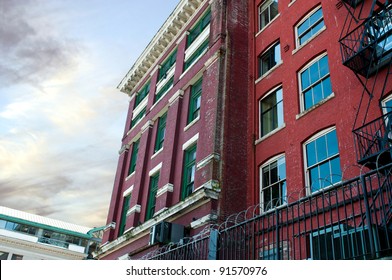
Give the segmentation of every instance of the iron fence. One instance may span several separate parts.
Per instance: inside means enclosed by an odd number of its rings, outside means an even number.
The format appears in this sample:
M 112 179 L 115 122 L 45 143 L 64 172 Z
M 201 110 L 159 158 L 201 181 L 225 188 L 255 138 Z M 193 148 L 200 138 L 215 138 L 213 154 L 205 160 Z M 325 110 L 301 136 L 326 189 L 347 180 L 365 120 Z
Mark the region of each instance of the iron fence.
M 176 244 L 169 244 L 143 257 L 145 259 L 175 260 L 206 259 L 236 260 L 275 259 L 283 260 L 312 259 L 376 259 L 392 255 L 392 178 L 391 174 L 392 164 L 340 183 L 298 199 L 293 196 L 288 197 L 286 203 L 264 213 L 259 213 L 263 208 L 258 205 L 230 217 L 222 224 L 209 226 L 200 234 Z

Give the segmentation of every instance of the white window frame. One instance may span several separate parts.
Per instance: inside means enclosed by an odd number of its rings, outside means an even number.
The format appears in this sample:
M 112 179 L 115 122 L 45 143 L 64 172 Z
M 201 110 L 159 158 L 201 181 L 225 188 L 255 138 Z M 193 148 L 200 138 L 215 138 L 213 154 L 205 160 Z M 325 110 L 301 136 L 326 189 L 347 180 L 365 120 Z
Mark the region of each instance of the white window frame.
M 272 89 L 259 100 L 259 139 L 263 139 L 274 133 L 278 130 L 285 126 L 284 117 L 284 107 L 283 88 L 281 84 Z M 263 100 L 264 100 L 269 96 L 279 90 L 280 88 L 282 91 L 282 103 L 283 109 L 282 113 L 283 113 L 282 117 L 283 121 L 281 125 L 279 127 L 279 125 L 275 128 L 265 135 L 262 135 L 262 115 L 261 117 L 262 112 L 262 108 L 261 104 Z
M 279 0 L 267 0 L 263 2 L 265 3 L 260 4 L 257 8 L 258 24 L 258 30 L 259 32 L 263 30 L 267 27 L 280 15 L 279 10 Z M 278 12 L 276 16 L 269 21 L 266 25 L 262 27 L 260 17 L 263 12 L 267 9 L 270 9 L 271 5 L 276 1 L 277 1 L 278 7 Z
M 278 208 L 286 204 L 287 204 L 287 182 L 286 185 L 286 197 L 282 197 L 282 204 L 274 208 L 272 208 L 266 211 L 264 211 L 266 205 L 264 205 L 263 185 L 263 168 L 264 168 L 270 165 L 274 162 L 276 162 L 280 159 L 283 158 L 285 159 L 285 163 L 286 171 L 285 169 L 286 174 L 286 178 L 284 179 L 285 182 L 287 179 L 287 167 L 286 162 L 285 153 L 281 153 L 281 154 L 275 156 L 271 158 L 262 164 L 259 168 L 259 184 L 260 206 L 260 210 L 262 213 L 270 211 L 276 208 Z M 280 182 L 284 180 L 278 181 Z
M 307 40 L 301 44 L 299 40 L 298 27 L 302 24 L 307 20 L 315 13 L 320 9 L 322 9 L 322 6 L 320 5 L 316 7 L 305 16 L 295 27 L 295 35 L 296 49 L 298 49 L 304 46 L 310 42 L 312 40 L 319 34 L 326 29 L 326 27 L 324 17 L 324 11 L 322 10 L 323 15 L 322 20 L 324 20 L 324 26 L 317 32 Z
M 307 160 L 306 145 L 329 133 L 335 130 L 336 132 L 336 128 L 337 127 L 334 126 L 327 128 L 315 134 L 304 143 L 303 146 L 304 169 L 305 179 L 306 189 L 307 195 L 311 195 L 329 188 L 341 182 L 341 180 L 332 184 L 319 189 L 313 192 L 312 193 L 309 170 L 307 162 Z M 337 137 L 338 151 L 338 156 L 334 155 L 333 158 L 338 157 L 340 158 L 339 144 L 339 140 Z M 321 165 L 320 164 L 330 160 L 332 158 L 330 157 L 322 161 L 317 163 L 317 165 Z
M 257 82 L 262 79 L 273 71 L 280 65 L 282 64 L 283 60 L 282 61 L 282 56 L 280 40 L 279 39 L 274 42 L 257 57 L 257 74 L 256 74 L 258 78 L 255 83 L 259 83 Z M 280 53 L 279 56 L 280 56 L 280 60 L 275 62 L 277 63 L 276 64 L 265 72 L 265 73 L 262 74 L 261 71 L 261 57 L 265 55 L 267 53 L 272 49 L 276 47 L 278 44 Z
M 303 67 L 302 68 L 298 73 L 298 80 L 300 99 L 300 107 L 301 113 L 307 112 L 324 103 L 323 101 L 329 100 L 333 94 L 334 96 L 334 94 L 333 90 L 330 91 L 332 92 L 317 103 L 306 109 L 305 108 L 305 104 L 304 95 L 302 89 L 302 83 L 301 74 L 311 67 L 313 64 L 320 60 L 325 56 L 329 56 L 328 55 L 327 51 L 318 56 L 313 59 Z M 330 78 L 330 68 L 328 74 Z M 328 59 L 328 68 L 329 66 L 329 57 Z M 331 89 L 332 87 L 332 80 L 331 82 Z

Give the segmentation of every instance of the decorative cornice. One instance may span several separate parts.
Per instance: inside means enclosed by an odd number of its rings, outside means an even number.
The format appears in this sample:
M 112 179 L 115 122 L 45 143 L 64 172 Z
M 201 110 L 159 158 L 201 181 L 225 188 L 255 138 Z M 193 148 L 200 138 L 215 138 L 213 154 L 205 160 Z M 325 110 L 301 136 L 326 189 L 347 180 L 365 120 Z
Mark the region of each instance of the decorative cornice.
M 149 120 L 142 126 L 141 131 L 142 135 L 146 130 L 147 132 L 147 129 L 152 128 L 154 123 L 152 120 Z
M 182 0 L 155 35 L 151 41 L 120 83 L 117 88 L 123 92 L 131 96 L 135 87 L 137 86 L 142 79 L 152 68 L 156 66 L 157 62 L 165 52 L 178 38 L 188 23 L 207 0 Z
M 157 197 L 158 197 L 164 194 L 165 193 L 169 192 L 173 192 L 174 190 L 174 185 L 169 183 L 164 186 L 158 189 L 156 196 Z
M 197 169 L 199 169 L 205 166 L 211 162 L 214 161 L 220 161 L 220 155 L 216 153 L 213 153 L 209 155 L 208 156 L 201 160 L 197 163 Z
M 130 146 L 129 144 L 125 144 L 127 145 L 123 145 L 119 151 L 118 153 L 120 154 L 120 155 L 129 150 Z
M 126 215 L 128 216 L 134 213 L 140 213 L 141 211 L 141 205 L 136 205 L 134 206 L 128 210 Z

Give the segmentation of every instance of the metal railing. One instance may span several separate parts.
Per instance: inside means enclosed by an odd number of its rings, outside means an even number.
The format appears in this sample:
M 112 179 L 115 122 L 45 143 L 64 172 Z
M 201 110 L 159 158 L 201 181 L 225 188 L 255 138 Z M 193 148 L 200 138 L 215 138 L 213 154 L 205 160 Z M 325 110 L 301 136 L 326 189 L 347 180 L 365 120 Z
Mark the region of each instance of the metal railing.
M 368 164 L 369 167 L 374 168 L 377 162 L 381 165 L 387 164 L 391 162 L 391 156 L 392 132 L 392 111 L 358 128 L 353 131 L 355 145 L 357 153 L 357 159 L 359 164 Z
M 392 14 L 391 7 L 389 7 L 384 10 L 371 17 L 370 17 L 339 40 L 341 51 L 343 64 L 359 74 L 366 77 L 374 73 L 377 69 L 379 67 L 386 65 L 389 60 L 392 47 Z
M 391 174 L 392 164 L 360 176 L 298 199 L 293 195 L 289 196 L 289 203 L 278 207 L 269 212 L 260 214 L 260 205 L 252 207 L 247 210 L 232 216 L 222 224 L 208 227 L 200 234 L 183 243 L 166 245 L 142 258 L 147 259 L 210 259 L 233 260 L 277 259 L 281 260 L 314 259 L 375 259 L 392 256 L 392 178 Z

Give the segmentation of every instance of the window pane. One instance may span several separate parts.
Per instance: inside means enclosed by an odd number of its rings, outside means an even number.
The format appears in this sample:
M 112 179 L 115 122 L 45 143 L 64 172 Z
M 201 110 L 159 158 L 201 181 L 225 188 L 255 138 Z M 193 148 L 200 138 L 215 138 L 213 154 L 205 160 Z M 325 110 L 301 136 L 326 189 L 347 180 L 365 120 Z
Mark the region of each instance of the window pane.
M 323 20 L 321 21 L 316 25 L 312 28 L 312 36 L 318 32 L 320 30 L 321 30 L 324 25 L 324 21 Z
M 342 173 L 341 175 L 340 161 L 340 157 L 336 157 L 330 161 L 331 169 L 331 177 L 332 183 L 340 182 L 342 178 L 341 177 Z
M 320 83 L 316 84 L 313 88 L 313 104 L 317 104 L 318 103 L 322 100 L 324 99 L 323 94 L 322 88 L 322 84 Z
M 312 192 L 316 191 L 320 189 L 319 178 L 320 177 L 319 175 L 318 166 L 315 167 L 309 170 L 310 182 L 310 184 Z
M 275 162 L 270 165 L 270 172 L 271 184 L 273 184 L 277 182 L 278 180 L 278 175 L 277 162 Z
M 23 258 L 23 256 L 22 255 L 14 254 L 13 254 L 11 258 L 11 260 L 22 260 Z
M 277 115 L 278 121 L 277 126 L 280 127 L 282 126 L 284 122 L 283 115 L 284 114 L 283 109 L 283 102 L 280 102 L 277 106 Z
M 310 15 L 310 25 L 314 25 L 321 17 L 322 19 L 323 14 L 322 16 L 322 9 L 320 8 L 319 10 L 315 12 L 311 17 Z
M 260 56 L 259 60 L 259 64 L 260 70 L 259 76 L 261 76 L 266 73 L 271 69 L 279 62 L 281 61 L 280 47 L 280 43 L 279 42 L 273 46 Z
M 322 81 L 323 90 L 323 94 L 324 98 L 328 97 L 332 92 L 330 77 L 326 78 L 326 79 Z
M 328 58 L 329 57 L 325 56 L 319 60 L 320 76 L 322 77 L 328 74 L 329 74 Z
M 315 142 L 313 141 L 306 145 L 307 164 L 308 167 L 313 165 L 316 164 L 316 151 Z
M 332 131 L 326 135 L 328 148 L 328 157 L 330 157 L 334 155 L 339 153 L 338 148 L 337 138 L 336 134 L 336 130 L 334 130 Z
M 331 172 L 330 171 L 329 161 L 327 161 L 319 166 L 319 179 L 321 187 L 325 187 L 330 185 L 331 184 L 330 181 L 331 178 L 330 177 Z
M 320 79 L 319 64 L 317 61 L 315 64 L 314 62 L 314 64 L 310 66 L 309 70 L 310 74 L 310 78 L 311 84 L 313 84 L 319 80 Z
M 8 258 L 9 253 L 1 251 L 0 252 L 0 260 L 7 260 Z
M 326 159 L 327 157 L 327 152 L 326 139 L 325 135 L 324 135 L 315 140 L 316 144 L 317 154 L 317 162 L 320 162 Z
M 265 167 L 262 170 L 263 175 L 262 180 L 262 187 L 265 188 L 265 187 L 270 185 L 271 183 L 270 184 L 269 171 L 269 166 Z
M 301 82 L 302 90 L 303 90 L 310 86 L 310 82 L 309 69 L 305 70 L 301 75 Z
M 275 46 L 274 51 L 274 55 L 275 65 L 280 61 L 281 61 L 280 45 L 281 44 L 279 44 Z
M 299 26 L 298 27 L 298 35 L 300 36 L 310 27 L 309 20 L 307 20 L 304 22 Z
M 304 92 L 304 108 L 305 110 L 313 106 L 314 102 L 313 101 L 313 91 L 311 87 L 310 89 Z
M 285 158 L 283 157 L 278 160 L 278 172 L 279 180 L 285 179 L 286 177 L 286 173 Z

